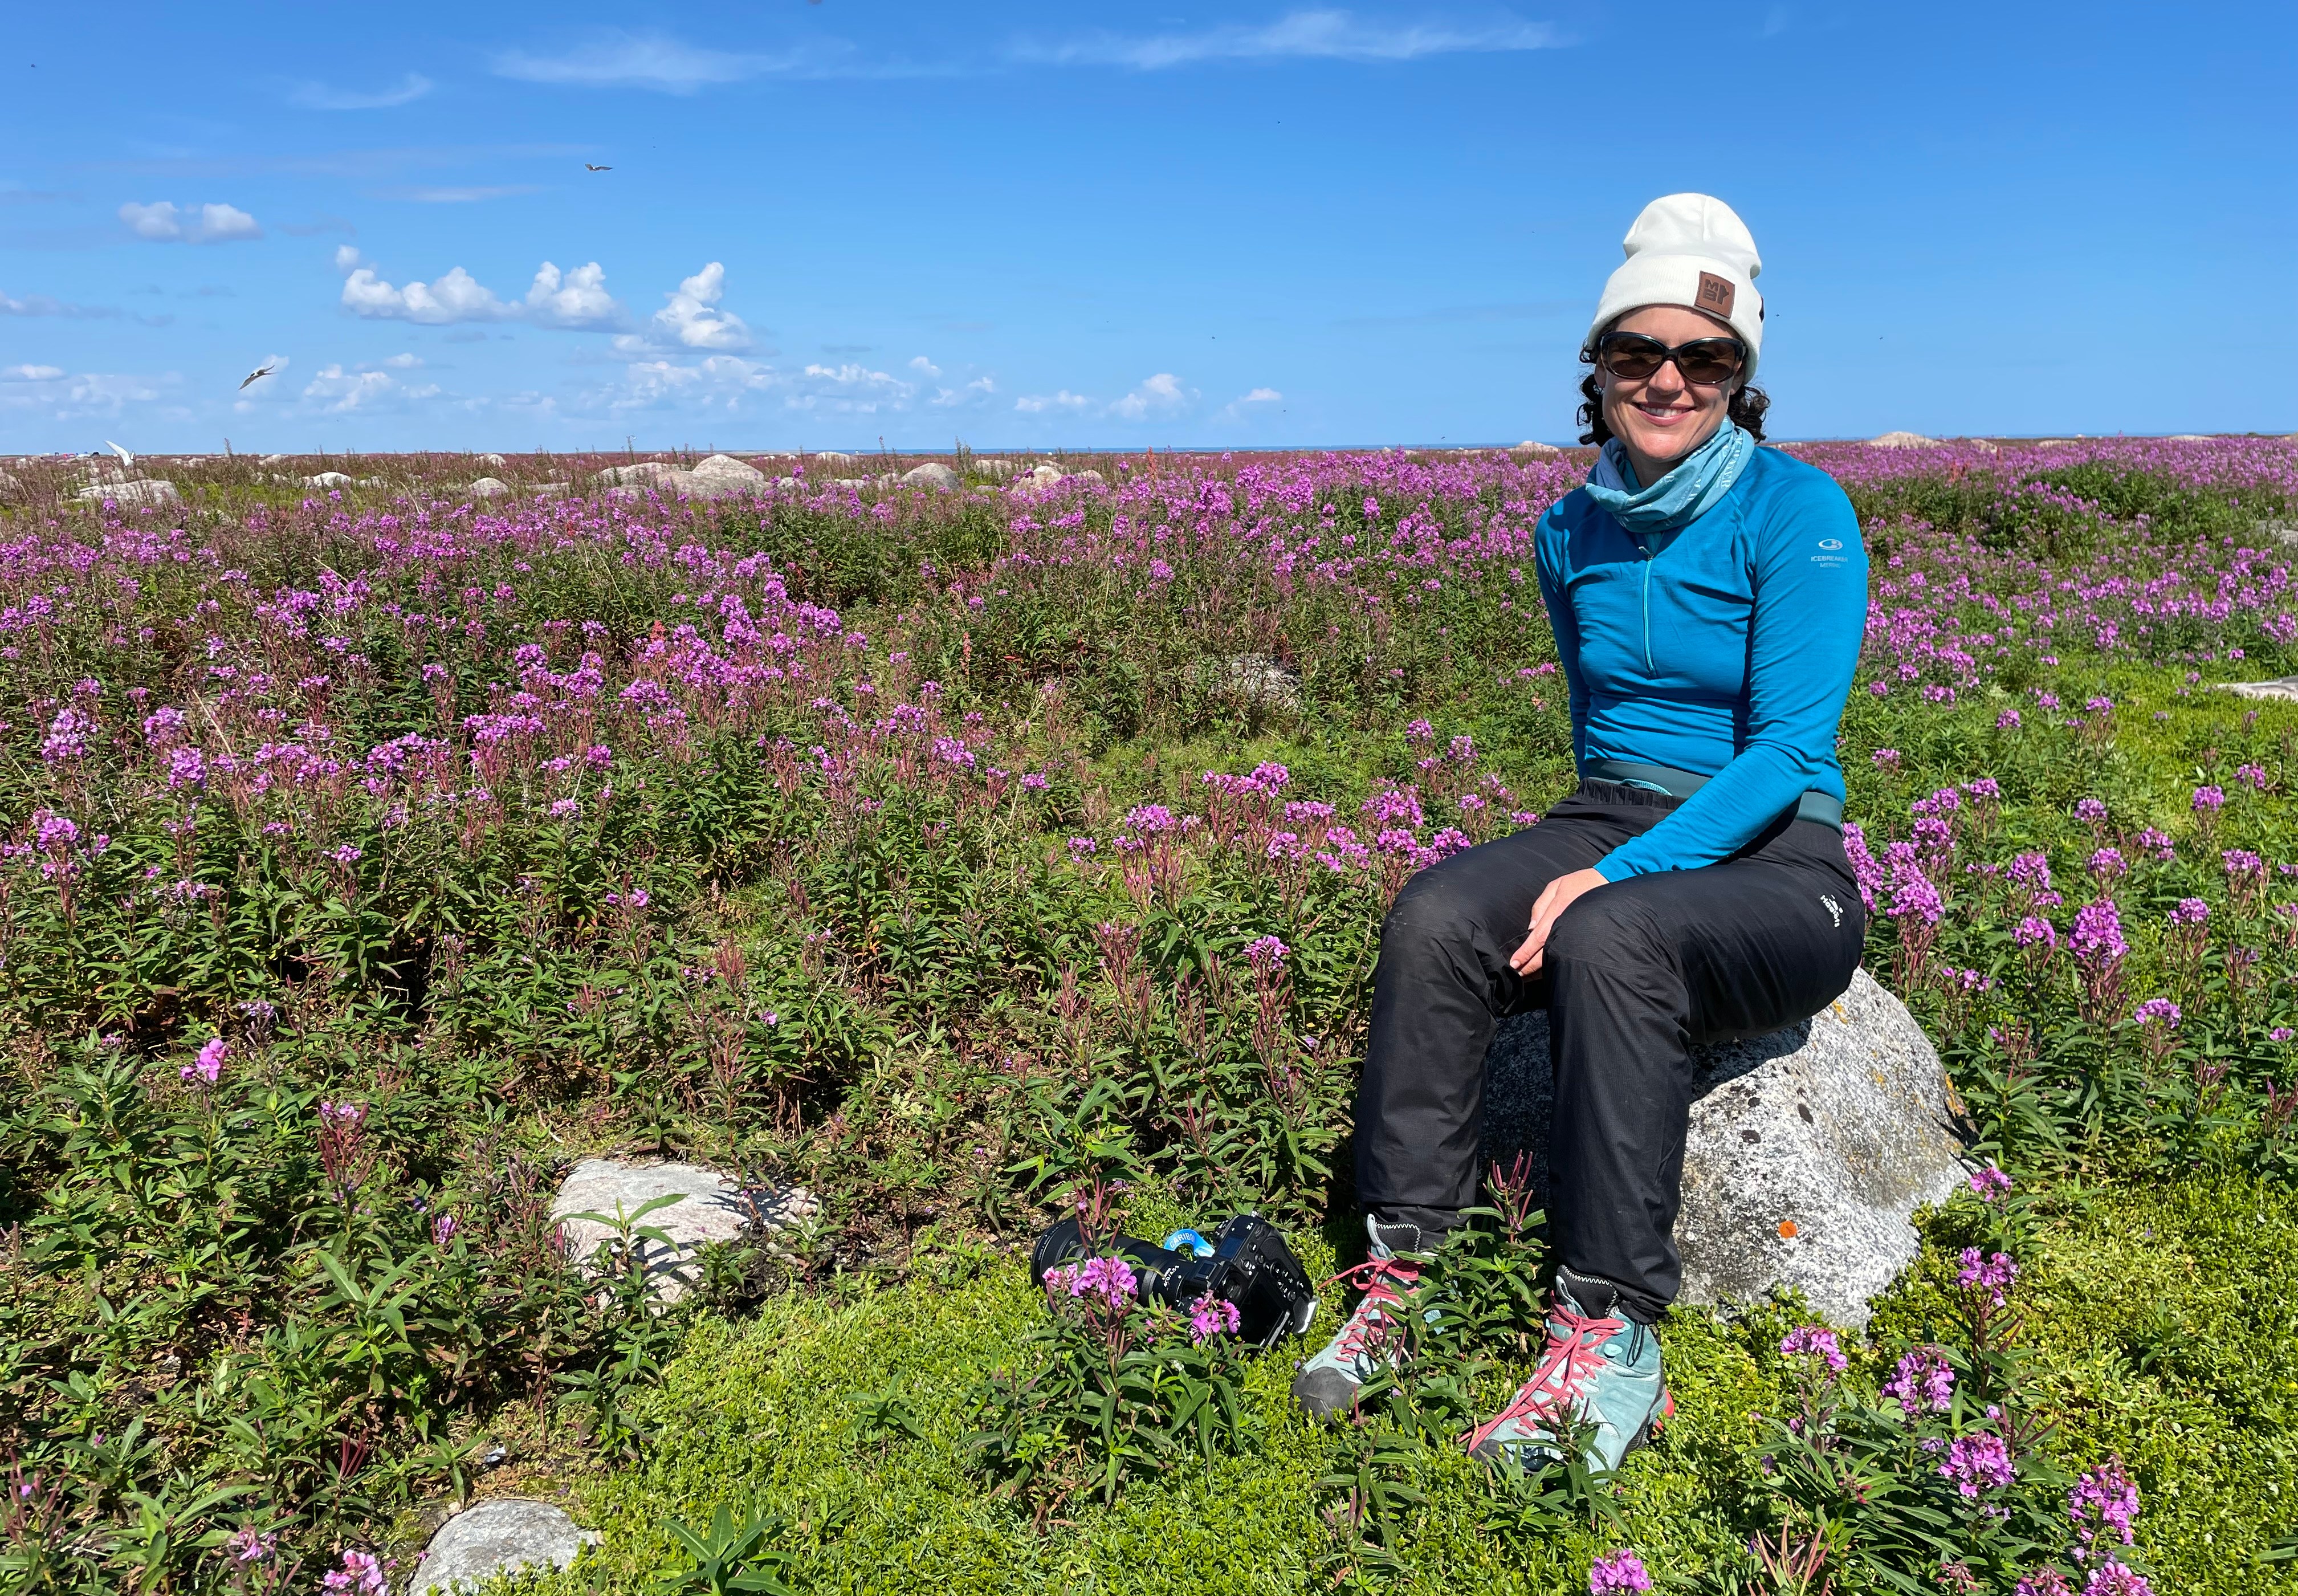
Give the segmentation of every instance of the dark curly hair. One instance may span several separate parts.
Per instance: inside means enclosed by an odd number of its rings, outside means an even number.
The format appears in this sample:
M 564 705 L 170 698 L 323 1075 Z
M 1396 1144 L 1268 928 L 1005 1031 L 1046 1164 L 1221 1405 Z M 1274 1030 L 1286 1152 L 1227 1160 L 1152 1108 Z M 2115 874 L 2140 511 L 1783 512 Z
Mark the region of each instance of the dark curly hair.
M 1600 446 L 1614 436 L 1603 418 L 1600 388 L 1598 374 L 1592 370 L 1584 376 L 1580 389 L 1583 399 L 1575 418 L 1583 430 L 1579 440 L 1582 444 Z M 1764 440 L 1764 418 L 1770 404 L 1767 395 L 1759 388 L 1741 386 L 1733 393 L 1728 403 L 1727 413 L 1731 420 L 1759 443 Z

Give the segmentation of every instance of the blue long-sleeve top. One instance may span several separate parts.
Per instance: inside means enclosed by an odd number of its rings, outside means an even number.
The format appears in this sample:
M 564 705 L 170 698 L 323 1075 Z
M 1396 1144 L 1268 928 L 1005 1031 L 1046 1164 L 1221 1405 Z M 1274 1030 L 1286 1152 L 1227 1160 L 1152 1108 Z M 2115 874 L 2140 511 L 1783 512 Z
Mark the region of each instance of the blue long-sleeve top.
M 1568 685 L 1575 763 L 1608 758 L 1672 767 L 1712 778 L 1652 829 L 1608 853 L 1595 867 L 1606 880 L 1707 865 L 1731 856 L 1809 790 L 1847 794 L 1834 742 L 1867 621 L 1867 564 L 1856 511 L 1827 474 L 1774 449 L 1758 449 L 1724 500 L 1702 517 L 1641 541 L 1578 490 L 1551 507 L 1536 531 L 1538 578 Z

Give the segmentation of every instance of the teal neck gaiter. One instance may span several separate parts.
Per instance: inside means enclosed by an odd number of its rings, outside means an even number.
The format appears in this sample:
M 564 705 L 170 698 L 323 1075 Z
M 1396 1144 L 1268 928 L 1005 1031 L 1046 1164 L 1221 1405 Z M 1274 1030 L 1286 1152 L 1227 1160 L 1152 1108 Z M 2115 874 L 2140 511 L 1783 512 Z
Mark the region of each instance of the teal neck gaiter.
M 1753 455 L 1755 441 L 1726 418 L 1710 440 L 1649 487 L 1637 487 L 1633 468 L 1622 444 L 1616 438 L 1605 443 L 1584 486 L 1591 498 L 1629 532 L 1639 536 L 1677 530 L 1707 513 L 1725 497 Z

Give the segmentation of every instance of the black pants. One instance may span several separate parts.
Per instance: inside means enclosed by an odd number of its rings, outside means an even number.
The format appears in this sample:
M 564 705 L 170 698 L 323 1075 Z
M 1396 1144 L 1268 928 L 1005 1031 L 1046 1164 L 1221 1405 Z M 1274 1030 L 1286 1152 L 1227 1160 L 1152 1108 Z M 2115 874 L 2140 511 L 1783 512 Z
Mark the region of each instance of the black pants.
M 1379 1220 L 1443 1228 L 1476 1199 L 1485 1052 L 1500 1018 L 1545 1006 L 1550 1013 L 1556 1096 L 1550 1152 L 1551 1226 L 1561 1263 L 1616 1285 L 1635 1317 L 1656 1319 L 1681 1286 L 1681 1261 L 1673 1239 L 1694 1079 L 1690 1044 L 1759 1035 L 1815 1013 L 1846 989 L 1860 959 L 1865 923 L 1839 832 L 1785 815 L 1731 859 L 1704 868 L 1628 878 L 1583 895 L 1552 928 L 1541 972 L 1528 981 L 1509 967 L 1541 891 L 1554 878 L 1593 865 L 1615 847 L 1656 824 L 1679 799 L 1600 781 L 1585 784 L 1532 828 L 1452 856 L 1408 881 L 1385 922 L 1355 1130 L 1359 1197 Z

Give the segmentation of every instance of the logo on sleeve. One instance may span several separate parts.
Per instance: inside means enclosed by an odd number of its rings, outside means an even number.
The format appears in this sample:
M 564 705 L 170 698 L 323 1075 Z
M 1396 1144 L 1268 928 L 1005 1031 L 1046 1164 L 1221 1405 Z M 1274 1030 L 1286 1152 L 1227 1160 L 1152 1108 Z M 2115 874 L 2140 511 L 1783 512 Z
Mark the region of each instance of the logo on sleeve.
M 1844 547 L 1842 540 L 1829 538 L 1820 540 L 1817 546 L 1823 550 L 1839 550 Z

